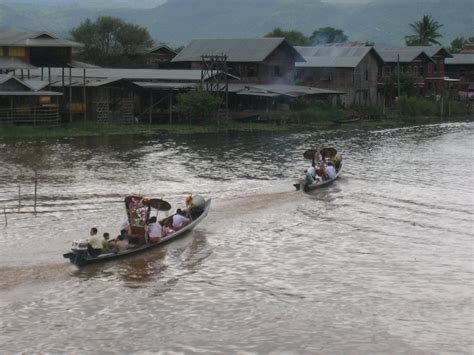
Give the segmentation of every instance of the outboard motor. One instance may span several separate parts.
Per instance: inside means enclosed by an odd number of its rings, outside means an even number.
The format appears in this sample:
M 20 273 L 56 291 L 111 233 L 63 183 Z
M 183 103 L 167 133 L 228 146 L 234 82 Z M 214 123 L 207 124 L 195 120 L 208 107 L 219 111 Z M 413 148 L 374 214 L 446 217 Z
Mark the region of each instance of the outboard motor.
M 188 207 L 188 210 L 190 215 L 193 220 L 197 218 L 201 215 L 205 208 L 206 203 L 204 198 L 198 194 L 187 199 L 186 203 Z
M 72 243 L 71 250 L 75 252 L 79 252 L 83 251 L 87 252 L 88 247 L 88 243 L 87 240 L 74 240 Z
M 198 195 L 196 195 L 192 197 L 191 207 L 203 209 L 205 208 L 205 200 L 202 196 Z

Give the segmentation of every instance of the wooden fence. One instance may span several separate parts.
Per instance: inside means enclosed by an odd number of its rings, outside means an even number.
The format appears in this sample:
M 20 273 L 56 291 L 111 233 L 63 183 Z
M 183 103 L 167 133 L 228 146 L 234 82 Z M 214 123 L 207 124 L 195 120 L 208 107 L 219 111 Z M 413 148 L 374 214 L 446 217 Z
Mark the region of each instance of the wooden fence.
M 0 108 L 0 124 L 13 124 L 24 123 L 36 125 L 42 125 L 55 126 L 59 125 L 60 121 L 59 108 L 56 106 L 28 106 L 30 107 L 6 108 Z

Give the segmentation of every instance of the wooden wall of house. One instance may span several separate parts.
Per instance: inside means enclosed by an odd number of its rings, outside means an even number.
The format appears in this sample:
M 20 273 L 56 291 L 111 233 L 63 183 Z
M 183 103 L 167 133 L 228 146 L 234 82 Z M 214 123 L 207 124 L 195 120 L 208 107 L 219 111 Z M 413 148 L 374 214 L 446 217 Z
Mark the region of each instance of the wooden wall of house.
M 373 55 L 370 54 L 365 56 L 357 66 L 354 71 L 354 95 L 352 99 L 353 103 L 364 99 L 364 103 L 371 104 L 377 104 L 377 94 L 378 72 L 378 63 Z M 342 87 L 341 90 L 346 91 Z
M 295 80 L 295 60 L 293 55 L 285 46 L 280 46 L 274 51 L 262 62 L 258 66 L 258 84 L 293 84 Z
M 428 62 L 427 65 L 426 75 L 429 77 L 436 77 L 441 78 L 445 76 L 445 56 L 443 55 L 436 55 L 432 57 L 432 58 L 435 63 Z
M 325 68 L 297 68 L 297 84 L 319 88 L 334 90 L 341 90 L 347 93 L 341 96 L 341 102 L 346 103 L 344 104 L 351 103 L 354 96 L 354 72 L 353 68 Z

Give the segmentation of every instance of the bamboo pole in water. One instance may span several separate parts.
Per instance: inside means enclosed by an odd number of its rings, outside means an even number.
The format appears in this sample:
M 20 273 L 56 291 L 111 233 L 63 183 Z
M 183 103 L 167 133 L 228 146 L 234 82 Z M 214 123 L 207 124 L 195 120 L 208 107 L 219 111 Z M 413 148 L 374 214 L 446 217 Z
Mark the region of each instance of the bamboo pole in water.
M 37 202 L 37 171 L 35 168 L 35 173 L 34 190 L 34 211 L 35 217 L 37 214 L 36 208 Z
M 19 183 L 18 190 L 18 212 L 20 212 L 21 204 L 21 186 Z

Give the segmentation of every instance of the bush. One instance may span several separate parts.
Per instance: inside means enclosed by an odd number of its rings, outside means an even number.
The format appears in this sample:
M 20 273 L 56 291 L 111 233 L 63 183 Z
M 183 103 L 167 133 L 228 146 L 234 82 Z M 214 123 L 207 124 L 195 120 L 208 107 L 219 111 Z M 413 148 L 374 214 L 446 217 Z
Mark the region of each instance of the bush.
M 221 99 L 212 95 L 201 87 L 198 87 L 197 90 L 186 93 L 178 94 L 177 97 L 177 101 L 176 110 L 190 121 L 200 120 L 201 121 L 215 118 L 216 115 L 221 104 Z
M 328 102 L 324 101 L 315 101 L 304 106 L 301 110 L 291 113 L 290 116 L 295 119 L 299 122 L 315 122 L 328 121 L 332 122 L 332 120 L 340 118 L 345 116 L 345 111 L 341 108 L 332 107 Z

